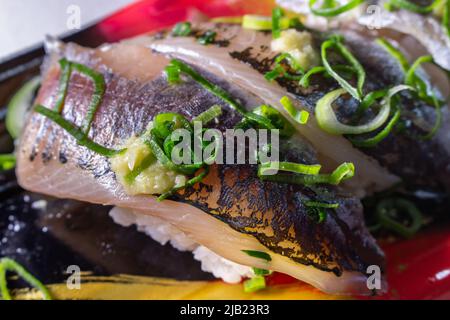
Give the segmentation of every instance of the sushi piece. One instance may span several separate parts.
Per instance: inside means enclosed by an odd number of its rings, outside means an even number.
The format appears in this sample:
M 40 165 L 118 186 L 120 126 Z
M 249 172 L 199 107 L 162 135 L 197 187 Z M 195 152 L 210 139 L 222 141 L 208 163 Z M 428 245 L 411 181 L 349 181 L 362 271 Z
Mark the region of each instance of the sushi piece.
M 425 190 L 445 194 L 449 192 L 450 188 L 449 110 L 446 106 L 442 107 L 438 116 L 434 105 L 405 95 L 402 104 L 401 116 L 396 128 L 381 142 L 371 147 L 361 146 L 356 143 L 352 145 L 348 139 L 355 136 L 330 134 L 321 129 L 314 120 L 303 126 L 297 126 L 298 130 L 314 147 L 322 163 L 330 163 L 330 167 L 334 167 L 340 163 L 350 160 L 358 169 L 355 178 L 347 182 L 353 193 L 360 196 L 385 189 L 402 181 L 410 190 Z M 219 25 L 203 24 L 193 28 L 200 35 L 213 28 L 217 33 L 217 41 L 227 41 L 227 46 L 203 46 L 193 37 L 174 37 L 169 34 L 159 34 L 157 40 L 147 35 L 130 40 L 130 42 L 149 47 L 153 50 L 184 59 L 192 64 L 209 66 L 211 71 L 220 76 L 225 76 L 259 94 L 268 103 L 279 108 L 279 112 L 286 113 L 277 101 L 288 91 L 297 101 L 296 108 L 310 111 L 312 119 L 318 101 L 327 93 L 339 88 L 339 84 L 322 73 L 311 78 L 311 84 L 307 87 L 300 85 L 298 79 L 278 78 L 269 82 L 262 76 L 275 69 L 280 52 L 273 49 L 272 35 L 268 32 L 257 32 L 243 28 L 239 25 Z M 378 43 L 375 39 L 346 29 L 336 33 L 343 37 L 343 43 L 365 70 L 366 76 L 363 91 L 367 93 L 385 88 L 390 88 L 403 83 L 405 75 L 399 62 Z M 336 110 L 337 116 L 342 122 L 349 123 L 359 104 L 354 100 L 346 99 Z M 311 44 L 316 55 L 320 55 L 321 45 L 331 34 L 312 31 L 309 36 Z M 438 121 L 439 115 L 441 126 L 431 139 L 422 139 Z M 343 61 L 330 55 L 330 64 L 337 64 Z M 252 68 L 243 72 L 243 65 Z M 422 69 L 423 79 L 429 79 Z M 289 35 L 293 29 L 285 31 Z M 306 33 L 300 30 L 299 35 Z
M 255 164 L 211 164 L 208 173 L 201 182 L 173 191 L 165 201 L 158 201 L 152 193 L 160 194 L 184 179 L 182 175 L 167 169 L 159 161 L 137 174 L 132 184 L 128 186 L 121 171 L 124 167 L 138 165 L 139 152 L 134 152 L 135 145 L 158 114 L 172 112 L 191 120 L 213 106 L 221 106 L 222 113 L 210 127 L 222 132 L 240 123 L 244 114 L 191 78 L 185 76 L 176 84 L 170 83 L 165 69 L 170 63 L 170 53 L 133 42 L 103 46 L 98 49 L 86 49 L 73 44 L 52 43 L 48 58 L 43 67 L 42 84 L 35 102 L 36 106 L 27 119 L 17 151 L 17 175 L 20 185 L 26 189 L 56 197 L 73 199 L 123 208 L 137 216 L 148 215 L 164 221 L 180 231 L 195 243 L 205 247 L 221 257 L 240 265 L 282 272 L 309 283 L 326 292 L 338 294 L 370 294 L 373 288 L 367 287 L 368 267 L 376 265 L 383 271 L 385 257 L 364 225 L 361 202 L 342 189 L 330 185 L 310 186 L 261 180 Z M 178 62 L 195 70 L 195 74 L 225 91 L 247 110 L 269 103 L 266 92 L 245 86 L 235 76 L 241 71 L 243 79 L 248 75 L 263 78 L 255 71 L 234 59 L 227 60 L 240 66 L 230 76 L 217 74 L 212 66 L 199 59 L 199 65 L 191 63 L 195 59 L 187 58 Z M 286 149 L 281 160 L 311 165 L 318 163 L 316 150 L 298 132 L 294 132 L 290 140 L 279 146 Z M 310 203 L 324 203 L 329 206 L 319 210 L 311 210 Z M 92 97 L 100 104 L 94 113 L 89 113 Z M 286 91 L 280 87 L 275 90 L 274 96 Z M 71 76 L 65 72 L 73 67 Z M 97 93 L 104 90 L 100 100 Z M 211 52 L 211 62 L 216 52 Z M 86 117 L 93 119 L 86 123 Z
M 339 26 L 344 27 L 348 27 L 352 22 L 356 21 L 361 25 L 371 30 L 376 29 L 389 29 L 414 38 L 422 45 L 423 45 L 434 58 L 435 62 L 443 68 L 450 70 L 450 33 L 448 1 L 433 1 L 428 6 L 425 2 L 417 1 L 392 1 L 388 0 L 360 1 L 358 6 L 342 14 L 325 17 L 318 15 L 311 11 L 308 0 L 278 0 L 277 3 L 281 6 L 294 12 L 305 15 L 306 24 L 314 28 L 321 27 L 322 30 Z M 349 1 L 339 1 L 338 5 L 343 5 Z M 316 7 L 320 7 L 318 3 Z

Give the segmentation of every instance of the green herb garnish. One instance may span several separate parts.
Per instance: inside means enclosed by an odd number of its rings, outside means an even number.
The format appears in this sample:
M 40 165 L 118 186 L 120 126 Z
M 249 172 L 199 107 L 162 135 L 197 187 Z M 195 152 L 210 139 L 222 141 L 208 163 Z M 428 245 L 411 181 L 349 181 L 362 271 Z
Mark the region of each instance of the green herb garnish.
M 145 158 L 137 168 L 128 174 L 126 178 L 133 180 L 144 170 L 150 166 L 154 158 L 165 167 L 176 172 L 188 175 L 192 175 L 196 173 L 200 170 L 204 171 L 188 180 L 185 184 L 175 187 L 158 197 L 159 202 L 171 196 L 179 190 L 191 187 L 200 182 L 208 175 L 209 171 L 208 165 L 214 161 L 216 154 L 210 158 L 206 159 L 202 162 L 197 162 L 194 158 L 191 148 L 189 157 L 193 164 L 176 164 L 171 160 L 174 143 L 171 136 L 174 131 L 178 129 L 183 129 L 188 130 L 193 136 L 193 122 L 198 121 L 205 125 L 222 114 L 221 106 L 215 105 L 196 117 L 190 123 L 183 115 L 176 113 L 161 113 L 155 116 L 153 120 L 153 125 L 148 138 L 145 138 L 145 143 L 153 153 Z M 208 144 L 205 145 L 202 140 L 202 146 L 206 147 Z
M 376 41 L 379 45 L 383 47 L 386 51 L 398 61 L 404 73 L 405 71 L 405 74 L 409 67 L 409 65 L 408 61 L 402 52 L 398 49 L 393 46 L 390 42 L 383 38 L 378 38 Z
M 289 162 L 283 162 L 271 161 L 273 162 L 264 163 L 260 164 L 259 167 L 258 174 L 263 175 L 269 175 L 274 172 L 277 171 L 293 172 L 294 173 L 306 175 L 318 175 L 322 166 L 318 164 L 311 165 Z
M 323 174 L 317 173 L 317 165 L 304 165 L 306 170 L 307 174 L 302 173 L 298 174 L 267 174 L 267 168 L 270 167 L 270 163 L 260 165 L 258 172 L 260 179 L 274 182 L 296 184 L 302 185 L 325 184 L 337 185 L 344 181 L 353 177 L 356 169 L 352 163 L 343 163 L 330 174 Z M 284 168 L 277 163 L 269 172 L 273 172 L 277 168 Z M 281 170 L 283 171 L 294 172 L 295 169 L 291 167 L 289 170 Z
M 300 124 L 306 124 L 309 118 L 309 112 L 308 112 L 304 110 L 297 110 L 293 105 L 291 100 L 286 96 L 282 97 L 284 98 L 281 98 L 280 102 L 285 110 L 286 110 L 293 119 Z
M 385 39 L 380 38 L 376 41 L 399 62 L 405 75 L 405 84 L 406 84 L 414 88 L 417 95 L 424 102 L 435 107 L 436 119 L 432 129 L 424 136 L 421 138 L 426 140 L 431 139 L 438 131 L 442 123 L 442 115 L 441 106 L 445 103 L 437 99 L 435 94 L 425 81 L 421 77 L 417 75 L 416 70 L 424 63 L 435 63 L 432 57 L 428 55 L 417 58 L 411 66 L 408 62 L 404 54 Z
M 326 209 L 336 209 L 340 206 L 339 205 L 338 203 L 330 203 L 314 201 L 305 201 L 304 204 L 306 207 L 306 212 L 308 215 L 310 217 L 319 224 L 325 221 L 327 217 L 327 213 Z
M 284 13 L 282 9 L 278 7 L 277 7 L 272 10 L 272 37 L 275 39 L 280 37 L 281 33 L 281 27 L 280 22 L 282 18 L 284 15 Z
M 252 250 L 240 250 L 243 252 L 252 257 L 258 258 L 263 260 L 270 261 L 272 260 L 271 256 L 268 253 L 260 251 Z
M 64 58 L 59 61 L 61 68 L 60 80 L 58 94 L 54 110 L 38 105 L 34 107 L 35 111 L 48 118 L 60 126 L 76 139 L 78 144 L 86 147 L 92 151 L 107 157 L 113 156 L 123 151 L 110 149 L 100 145 L 91 140 L 88 136 L 94 117 L 101 102 L 105 91 L 105 83 L 103 75 L 91 69 L 84 65 L 69 61 Z M 77 71 L 81 74 L 91 79 L 94 85 L 94 91 L 86 115 L 80 128 L 66 120 L 61 115 L 63 110 L 70 78 L 71 74 L 73 70 Z
M 450 0 L 446 0 L 446 2 L 444 6 L 442 21 L 442 25 L 449 38 L 450 36 Z
M 272 107 L 267 105 L 261 105 L 253 110 L 253 113 L 259 115 L 268 119 L 275 128 L 280 130 L 279 135 L 283 138 L 287 138 L 291 137 L 294 133 L 295 129 L 286 119 L 279 111 Z
M 335 209 L 339 207 L 339 204 L 337 203 L 330 203 L 314 201 L 306 201 L 305 200 L 304 205 L 308 207 L 324 208 L 331 209 Z
M 255 292 L 263 289 L 266 288 L 266 282 L 264 276 L 256 276 L 252 278 L 244 281 L 244 292 L 249 293 Z
M 177 187 L 173 188 L 169 191 L 163 194 L 158 197 L 158 201 L 162 201 L 167 198 L 174 194 L 176 191 L 190 187 L 194 186 L 195 184 L 200 182 L 207 176 L 209 172 L 209 168 L 208 166 L 204 166 L 203 172 L 187 181 L 184 185 Z
M 198 73 L 189 66 L 181 61 L 176 59 L 172 59 L 168 67 L 173 68 L 179 73 L 183 73 L 189 76 L 207 90 L 230 105 L 234 109 L 238 112 L 243 116 L 249 120 L 257 123 L 261 128 L 270 129 L 275 129 L 275 127 L 271 124 L 269 120 L 252 112 L 249 112 L 229 95 L 227 92 L 220 87 L 212 83 Z
M 192 32 L 191 23 L 189 22 L 179 22 L 181 23 L 177 23 L 172 30 L 172 35 L 177 37 L 178 36 L 189 36 Z
M 337 100 L 341 95 L 345 93 L 345 89 L 338 89 L 328 93 L 317 102 L 315 112 L 316 118 L 320 127 L 325 131 L 331 134 L 339 135 L 342 134 L 348 134 L 353 135 L 367 133 L 374 131 L 381 127 L 388 119 L 391 111 L 392 98 L 401 91 L 406 90 L 414 90 L 412 87 L 404 85 L 399 85 L 388 90 L 386 95 L 381 102 L 381 107 L 377 115 L 371 120 L 368 123 L 359 125 L 349 125 L 339 122 L 332 107 L 333 102 Z
M 322 62 L 329 75 L 333 77 L 342 87 L 356 99 L 361 102 L 363 95 L 363 88 L 365 80 L 366 75 L 364 69 L 357 59 L 353 56 L 351 52 L 343 45 L 341 37 L 334 36 L 327 40 L 322 43 L 321 48 L 321 52 Z M 346 80 L 335 71 L 328 61 L 327 54 L 327 50 L 331 48 L 335 48 L 340 55 L 348 62 L 355 71 L 357 75 L 357 87 L 355 88 Z
M 253 267 L 252 269 L 255 275 L 258 276 L 267 276 L 271 274 L 272 272 L 272 271 L 265 269 L 257 268 Z
M 348 138 L 352 143 L 354 145 L 358 147 L 362 147 L 367 148 L 374 147 L 387 137 L 399 120 L 401 115 L 400 110 L 397 109 L 394 114 L 392 118 L 388 121 L 387 125 L 378 133 L 373 137 L 365 139 L 364 140 L 352 138 Z
M 278 78 L 285 78 L 289 80 L 299 81 L 302 77 L 304 73 L 303 69 L 289 53 L 282 53 L 276 58 L 274 62 L 274 67 L 272 71 L 267 72 L 264 76 L 267 81 L 272 81 Z M 290 68 L 295 72 L 293 73 L 285 69 L 285 68 L 282 64 L 285 60 Z
M 194 118 L 192 121 L 193 123 L 196 122 L 201 122 L 203 126 L 204 125 L 208 124 L 208 123 L 222 115 L 222 110 L 221 106 L 217 105 L 215 105 L 210 108 Z
M 41 292 L 45 300 L 52 300 L 52 296 L 46 287 L 36 278 L 32 275 L 21 265 L 15 261 L 11 259 L 7 258 L 0 258 L 0 286 L 1 298 L 5 300 L 12 300 L 9 290 L 7 286 L 6 272 L 11 271 L 17 274 L 28 283 Z
M 414 204 L 406 199 L 398 198 L 388 198 L 380 201 L 376 208 L 376 214 L 378 222 L 381 226 L 402 236 L 408 238 L 414 235 L 419 230 L 422 225 L 422 214 Z M 408 221 L 408 225 L 404 223 L 404 220 L 400 214 L 406 214 Z
M 324 4 L 319 8 L 314 7 L 318 0 L 309 0 L 309 7 L 312 13 L 319 16 L 328 17 L 332 17 L 336 16 L 353 9 L 365 2 L 365 0 L 349 0 L 345 5 L 337 6 L 337 1 L 324 1 Z
M 0 170 L 3 171 L 11 169 L 15 167 L 16 162 L 16 158 L 14 154 L 0 154 Z
M 57 112 L 49 109 L 41 105 L 34 106 L 34 111 L 46 117 L 54 122 L 64 129 L 68 133 L 74 138 L 76 139 L 78 144 L 87 148 L 94 152 L 95 152 L 106 157 L 111 157 L 120 153 L 125 150 L 118 150 L 110 149 L 98 144 L 90 139 L 82 130 L 73 124 L 66 120 Z
M 414 12 L 416 13 L 425 14 L 431 13 L 439 4 L 441 2 L 438 0 L 433 0 L 431 4 L 426 6 L 423 6 L 419 5 L 407 0 L 390 0 L 388 3 L 388 7 L 392 9 L 397 8 L 399 8 Z
M 331 76 L 327 73 L 327 69 L 323 66 L 317 66 L 312 68 L 302 76 L 299 82 L 299 85 L 307 89 L 310 85 L 310 78 L 314 75 L 324 73 L 325 78 L 326 77 L 330 77 Z M 340 72 L 342 77 L 350 78 L 352 75 L 356 73 L 354 68 L 352 66 L 344 65 L 335 65 L 334 64 L 333 69 Z
M 211 30 L 207 30 L 203 35 L 199 37 L 197 41 L 201 44 L 203 45 L 207 45 L 213 43 L 215 40 L 215 36 L 216 38 L 217 33 Z
M 102 100 L 105 90 L 105 83 L 103 75 L 84 65 L 77 63 L 68 61 L 68 60 L 64 58 L 59 61 L 61 67 L 60 84 L 55 110 L 59 113 L 61 113 L 63 109 L 67 93 L 67 89 L 72 71 L 75 70 L 92 80 L 94 85 L 94 89 L 88 109 L 82 125 L 81 130 L 87 134 L 89 133 L 93 119 Z
M 165 71 L 168 81 L 171 84 L 176 84 L 180 82 L 180 74 L 179 69 L 175 66 L 168 65 L 167 67 L 166 65 Z

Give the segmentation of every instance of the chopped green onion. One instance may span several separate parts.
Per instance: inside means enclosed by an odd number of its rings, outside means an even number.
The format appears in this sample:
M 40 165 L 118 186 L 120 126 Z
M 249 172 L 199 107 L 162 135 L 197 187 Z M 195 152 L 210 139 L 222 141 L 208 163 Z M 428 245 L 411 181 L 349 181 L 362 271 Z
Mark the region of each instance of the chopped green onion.
M 271 274 L 272 272 L 272 271 L 265 269 L 257 268 L 253 267 L 252 269 L 255 275 L 258 276 L 267 276 Z
M 281 19 L 284 15 L 284 13 L 282 9 L 278 7 L 277 7 L 272 10 L 272 37 L 275 39 L 280 37 L 281 33 Z
M 308 112 L 304 110 L 297 110 L 293 105 L 291 100 L 286 96 L 285 96 L 281 98 L 280 102 L 284 108 L 295 121 L 301 124 L 306 124 L 308 120 L 309 116 L 309 112 Z
M 398 49 L 393 46 L 390 42 L 383 38 L 378 38 L 376 41 L 379 45 L 383 47 L 386 51 L 398 61 L 404 73 L 405 72 L 406 73 L 409 68 L 409 64 L 406 58 L 402 52 Z
M 322 66 L 317 66 L 310 69 L 310 70 L 303 75 L 298 84 L 305 88 L 308 88 L 310 85 L 310 80 L 311 76 L 316 74 L 326 72 L 326 68 Z
M 91 79 L 94 85 L 94 91 L 92 94 L 91 101 L 87 110 L 87 113 L 82 123 L 81 130 L 87 135 L 89 132 L 95 115 L 103 97 L 105 90 L 105 83 L 103 75 L 84 65 L 74 62 L 69 61 L 64 58 L 59 61 L 61 66 L 61 71 L 57 101 L 54 109 L 59 113 L 61 113 L 63 109 L 70 77 L 73 70 L 75 70 Z
M 415 90 L 409 86 L 403 85 L 399 85 L 392 88 L 388 91 L 386 96 L 381 103 L 381 108 L 377 115 L 369 123 L 355 126 L 343 124 L 344 123 L 339 122 L 332 107 L 332 103 L 340 96 L 345 93 L 345 89 L 338 89 L 328 93 L 318 101 L 315 110 L 316 118 L 320 127 L 325 131 L 329 133 L 338 135 L 341 134 L 361 134 L 370 132 L 375 130 L 382 126 L 387 120 L 389 116 L 391 108 L 391 99 L 394 95 L 403 90 Z
M 159 162 L 164 166 L 169 169 L 180 173 L 190 175 L 188 174 L 193 174 L 203 165 L 199 164 L 177 164 L 173 163 L 170 159 L 165 153 L 164 151 L 156 140 L 155 136 L 152 133 L 152 137 L 148 140 L 144 141 L 150 148 L 153 153 Z
M 172 30 L 172 35 L 177 37 L 178 36 L 188 36 L 190 35 L 192 31 L 190 22 L 179 22 L 181 23 L 177 23 Z
M 109 157 L 122 153 L 125 149 L 119 150 L 110 149 L 96 143 L 89 139 L 85 132 L 81 131 L 78 127 L 66 120 L 57 112 L 49 109 L 41 105 L 34 106 L 34 111 L 48 118 L 57 124 L 73 137 L 76 139 L 79 145 L 84 146 L 92 151 L 104 156 Z
M 2 171 L 11 169 L 15 167 L 16 162 L 16 158 L 14 154 L 0 154 L 0 170 Z
M 297 72 L 304 73 L 304 70 L 290 53 L 283 53 L 279 55 L 278 55 L 274 62 L 278 65 L 279 65 L 285 60 L 286 60 L 291 68 Z
M 145 170 L 151 166 L 155 161 L 156 160 L 154 154 L 150 154 L 145 157 L 144 158 L 137 167 L 136 167 L 125 176 L 125 181 L 130 184 Z
M 260 173 L 261 167 L 259 168 L 258 173 L 259 178 L 263 180 L 272 181 L 281 183 L 296 184 L 303 185 L 324 184 L 328 184 L 337 185 L 341 182 L 353 177 L 355 172 L 355 166 L 351 163 L 343 163 L 330 174 L 303 175 L 297 174 L 287 174 L 265 175 Z
M 426 135 L 421 138 L 424 140 L 429 140 L 433 138 L 441 126 L 442 124 L 442 113 L 441 106 L 438 100 L 434 94 L 432 96 L 434 107 L 435 105 L 435 117 L 436 117 L 434 126 L 433 127 Z
M 243 15 L 242 27 L 246 29 L 259 30 L 271 30 L 272 28 L 272 21 L 270 17 L 254 15 Z
M 428 102 L 430 101 L 428 93 L 428 87 L 424 80 L 419 77 L 416 73 L 417 68 L 424 63 L 430 63 L 434 61 L 432 56 L 421 56 L 415 61 L 407 71 L 405 77 L 405 84 L 410 86 L 415 87 L 418 94 L 421 99 Z
M 151 131 L 155 136 L 161 140 L 164 140 L 171 135 L 174 130 L 182 128 L 192 132 L 192 125 L 185 117 L 178 113 L 168 112 L 170 113 L 160 113 L 155 116 L 153 120 L 153 127 Z
M 8 104 L 8 106 L 5 124 L 8 131 L 12 138 L 18 138 L 24 125 L 25 121 L 25 116 L 26 112 L 30 109 L 32 102 L 33 95 L 38 87 L 40 83 L 40 77 L 36 77 L 32 79 L 27 81 L 14 95 Z
M 105 83 L 103 75 L 86 66 L 85 65 L 73 62 L 69 62 L 71 66 L 71 69 L 75 70 L 91 79 L 94 84 L 94 91 L 92 94 L 91 101 L 88 108 L 87 113 L 84 119 L 82 124 L 81 129 L 86 135 L 89 133 L 94 117 L 103 97 L 105 90 Z
M 388 91 L 387 89 L 383 89 L 371 92 L 364 97 L 357 110 L 356 111 L 356 117 L 358 117 L 362 116 L 364 112 L 368 109 L 374 104 L 376 100 L 384 97 L 387 95 Z
M 67 91 L 71 74 L 72 70 L 72 64 L 66 59 L 64 58 L 59 60 L 60 68 L 59 88 L 58 89 L 57 99 L 55 105 L 55 109 L 59 114 L 63 111 L 65 99 L 67 94 Z
M 319 16 L 328 17 L 332 17 L 336 16 L 353 9 L 361 4 L 366 1 L 364 0 L 350 0 L 345 4 L 341 6 L 324 6 L 320 8 L 314 8 L 314 6 L 317 2 L 319 0 L 309 0 L 309 7 L 312 13 Z
M 404 237 L 408 238 L 412 236 L 419 230 L 422 225 L 422 214 L 413 203 L 407 200 L 399 198 L 388 198 L 380 201 L 377 206 L 376 209 L 377 218 L 380 225 Z M 410 225 L 408 226 L 397 220 L 394 216 L 400 212 L 406 213 L 408 217 L 411 221 Z
M 252 257 L 258 258 L 263 260 L 270 261 L 272 260 L 271 256 L 268 253 L 260 251 L 252 250 L 240 250 L 243 252 Z
M 446 0 L 446 2 L 444 6 L 443 13 L 442 21 L 442 25 L 449 38 L 450 36 L 450 0 Z
M 326 68 L 322 66 L 316 66 L 311 69 L 300 78 L 299 85 L 307 89 L 310 85 L 310 79 L 313 75 L 323 73 L 325 73 L 325 76 L 330 77 L 327 72 Z M 350 74 L 355 73 L 355 69 L 353 67 L 346 65 L 336 65 L 332 68 L 337 71 L 341 71 L 346 72 Z
M 255 292 L 263 289 L 266 288 L 266 282 L 264 276 L 256 276 L 252 278 L 244 281 L 244 292 L 249 293 Z
M 389 3 L 390 7 L 399 8 L 403 9 L 417 13 L 423 14 L 427 14 L 432 12 L 440 2 L 440 1 L 436 0 L 433 0 L 433 1 L 430 5 L 426 6 L 422 6 L 414 3 L 408 0 L 390 0 Z
M 266 16 L 252 15 L 244 15 L 242 18 L 242 28 L 248 29 L 264 31 L 272 30 L 272 21 L 271 17 Z M 283 30 L 289 28 L 300 28 L 304 26 L 301 23 L 297 18 L 293 18 L 281 17 L 280 22 L 280 28 Z
M 319 224 L 320 224 L 325 221 L 327 217 L 327 213 L 324 208 L 320 207 L 307 207 L 307 211 L 306 212 L 310 218 L 317 222 Z
M 401 114 L 400 110 L 397 110 L 387 124 L 380 132 L 373 137 L 363 140 L 356 139 L 350 138 L 349 139 L 352 143 L 354 145 L 358 147 L 363 147 L 367 148 L 376 146 L 378 144 L 387 137 L 392 130 L 395 125 L 399 121 Z
M 270 82 L 276 79 L 285 75 L 286 71 L 281 65 L 276 65 L 273 70 L 269 71 L 270 72 L 265 73 L 264 78 Z
M 48 289 L 36 278 L 32 275 L 21 265 L 15 261 L 11 259 L 7 258 L 2 258 L 0 261 L 0 290 L 2 299 L 7 300 L 12 300 L 9 290 L 7 286 L 6 272 L 9 271 L 14 272 L 17 274 L 28 283 L 41 292 L 45 300 L 52 300 L 52 297 Z
M 198 38 L 198 42 L 203 45 L 207 45 L 213 43 L 215 40 L 215 36 L 216 38 L 217 33 L 211 30 L 207 30 L 203 35 Z
M 172 188 L 171 190 L 159 196 L 157 200 L 160 202 L 173 195 L 176 191 L 190 187 L 194 186 L 195 184 L 200 182 L 208 175 L 209 171 L 209 167 L 205 165 L 204 170 L 204 171 L 199 174 L 200 175 L 194 177 L 187 181 L 184 185 L 177 187 Z
M 222 115 L 222 110 L 221 106 L 217 105 L 212 106 L 212 107 L 205 111 L 200 114 L 192 120 L 192 123 L 197 122 L 201 122 L 203 126 L 204 125 L 208 124 L 208 123 Z
M 323 175 L 324 177 L 327 181 L 327 183 L 334 185 L 338 185 L 341 181 L 347 180 L 353 177 L 355 172 L 355 168 L 353 164 L 354 163 L 343 163 L 333 171 L 331 175 Z
M 226 91 L 210 82 L 186 64 L 181 61 L 176 59 L 171 59 L 170 65 L 176 68 L 178 68 L 179 72 L 182 72 L 188 75 L 194 80 L 204 87 L 204 88 L 212 93 L 226 102 L 231 106 L 237 111 L 241 113 L 246 113 L 246 110 L 227 93 Z
M 271 81 L 275 80 L 276 78 L 283 77 L 287 79 L 292 80 L 299 81 L 304 73 L 303 69 L 298 63 L 292 56 L 291 54 L 287 53 L 283 53 L 278 56 L 275 60 L 274 69 L 266 73 L 264 76 L 266 80 Z M 296 73 L 292 74 L 285 69 L 282 65 L 282 63 L 285 59 L 289 65 Z
M 323 64 L 329 74 L 349 93 L 356 99 L 361 102 L 363 93 L 363 87 L 365 80 L 365 72 L 363 67 L 347 48 L 343 45 L 338 37 L 332 37 L 322 43 L 321 48 L 321 55 Z M 357 88 L 352 87 L 347 81 L 337 73 L 329 63 L 327 59 L 327 49 L 335 47 L 341 56 L 354 68 L 357 75 Z
M 273 127 L 280 130 L 280 136 L 284 138 L 288 138 L 292 136 L 295 131 L 295 129 L 286 119 L 279 111 L 272 107 L 267 105 L 262 105 L 251 111 L 256 114 L 269 120 Z
M 429 94 L 429 88 L 425 81 L 416 74 L 416 69 L 423 63 L 433 63 L 434 61 L 431 56 L 421 56 L 410 66 L 404 54 L 397 49 L 385 39 L 380 38 L 376 41 L 387 50 L 392 56 L 398 60 L 405 74 L 405 83 L 415 88 L 420 99 L 421 99 L 427 103 L 434 105 L 436 112 L 436 119 L 435 124 L 428 134 L 423 137 L 423 139 L 427 140 L 432 138 L 440 127 L 442 120 L 441 105 L 434 93 Z M 447 0 L 446 8 L 450 7 L 450 0 Z M 376 142 L 376 138 L 375 136 L 371 142 Z M 384 130 L 377 136 L 380 138 Z
M 306 28 L 303 24 L 298 17 L 294 17 L 289 19 L 289 24 L 288 28 L 292 28 L 298 30 L 305 30 Z M 283 25 L 283 20 L 287 18 L 282 18 L 281 23 L 282 27 Z
M 411 67 L 404 54 L 385 39 L 379 38 L 377 41 L 379 45 L 380 45 L 390 54 L 398 61 L 402 69 L 405 74 L 405 83 L 415 88 L 416 88 L 418 94 L 421 99 L 430 104 L 434 103 L 432 98 L 428 94 L 428 87 L 426 83 L 423 79 L 416 75 L 415 71 L 420 64 L 427 62 L 433 62 L 433 59 L 429 56 L 425 56 L 419 57 L 414 63 Z
M 165 67 L 165 72 L 168 79 L 168 82 L 171 84 L 176 84 L 180 82 L 180 75 L 179 68 L 176 67 L 171 65 L 169 65 Z
M 237 102 L 224 90 L 220 87 L 211 83 L 206 79 L 186 64 L 181 61 L 176 59 L 172 59 L 170 64 L 173 66 L 178 68 L 179 72 L 182 72 L 188 75 L 207 90 L 219 98 L 226 102 L 233 108 L 242 115 L 248 119 L 257 123 L 261 126 L 267 129 L 275 129 L 275 127 L 271 124 L 269 120 L 256 114 L 252 112 L 248 112 Z
M 281 162 L 274 161 L 260 164 L 258 172 L 259 175 L 269 175 L 279 170 L 284 171 L 307 175 L 315 175 L 319 174 L 321 167 L 322 166 L 317 164 L 313 165 L 309 165 L 297 163 L 289 162 Z
M 328 203 L 313 201 L 305 201 L 304 204 L 305 206 L 310 207 L 322 208 L 335 209 L 339 207 L 339 204 L 337 203 Z

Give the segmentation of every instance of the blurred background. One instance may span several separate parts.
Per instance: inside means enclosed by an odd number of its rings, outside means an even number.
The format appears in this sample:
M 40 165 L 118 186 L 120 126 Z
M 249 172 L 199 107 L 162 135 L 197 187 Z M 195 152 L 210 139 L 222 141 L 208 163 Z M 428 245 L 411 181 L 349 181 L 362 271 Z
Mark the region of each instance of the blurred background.
M 42 41 L 47 34 L 54 35 L 58 35 L 69 32 L 74 32 L 78 28 L 97 20 L 107 15 L 136 0 L 0 0 L 0 60 L 17 51 L 34 45 Z

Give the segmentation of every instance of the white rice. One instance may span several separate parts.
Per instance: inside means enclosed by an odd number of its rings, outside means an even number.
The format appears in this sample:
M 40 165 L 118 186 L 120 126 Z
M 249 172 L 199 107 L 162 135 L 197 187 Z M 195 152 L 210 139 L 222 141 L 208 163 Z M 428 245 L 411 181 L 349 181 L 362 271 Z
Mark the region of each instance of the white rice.
M 131 210 L 115 207 L 109 213 L 115 223 L 127 227 L 132 225 L 136 225 L 138 231 L 145 233 L 156 241 L 163 245 L 169 242 L 172 246 L 180 251 L 192 251 L 195 259 L 201 262 L 201 270 L 212 273 L 217 278 L 219 278 L 228 283 L 239 283 L 244 278 L 251 278 L 254 274 L 251 267 L 241 265 L 226 259 L 216 254 L 207 248 L 194 242 L 185 234 L 172 225 L 159 218 L 142 214 L 136 215 Z

